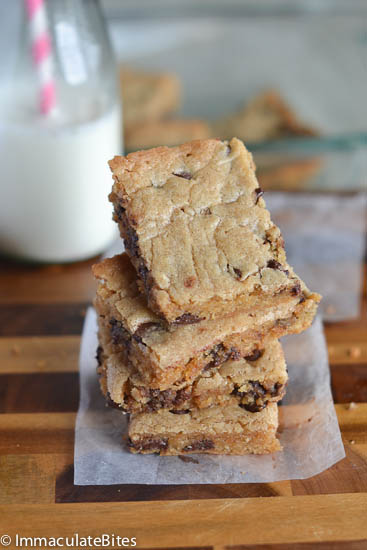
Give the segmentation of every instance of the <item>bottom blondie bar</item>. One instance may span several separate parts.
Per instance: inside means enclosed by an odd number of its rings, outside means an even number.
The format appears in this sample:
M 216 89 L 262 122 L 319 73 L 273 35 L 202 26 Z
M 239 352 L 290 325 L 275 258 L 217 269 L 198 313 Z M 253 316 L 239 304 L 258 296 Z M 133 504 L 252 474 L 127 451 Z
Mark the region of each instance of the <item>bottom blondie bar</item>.
M 153 413 L 142 413 L 131 415 L 129 426 L 129 439 L 128 446 L 131 452 L 144 454 L 155 453 L 162 455 L 181 455 L 195 453 L 221 454 L 225 455 L 266 454 L 281 450 L 281 446 L 276 437 L 278 425 L 278 409 L 276 403 L 271 403 L 264 409 L 257 413 L 251 413 L 238 406 L 238 402 L 235 398 L 232 403 L 224 407 L 217 406 L 205 409 L 188 411 L 182 415 L 172 414 L 169 410 L 163 409 Z

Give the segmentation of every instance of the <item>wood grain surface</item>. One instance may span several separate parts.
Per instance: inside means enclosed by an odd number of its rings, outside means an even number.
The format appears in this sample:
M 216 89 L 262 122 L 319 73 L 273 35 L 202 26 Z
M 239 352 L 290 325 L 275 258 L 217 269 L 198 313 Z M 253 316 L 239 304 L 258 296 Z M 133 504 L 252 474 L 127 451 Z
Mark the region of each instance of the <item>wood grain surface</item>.
M 329 352 L 334 400 L 347 457 L 324 472 L 309 479 L 256 484 L 149 486 L 141 485 L 75 486 L 73 480 L 74 425 L 78 401 L 78 360 L 80 337 L 85 313 L 96 288 L 89 269 L 95 260 L 64 266 L 34 266 L 1 260 L 0 265 L 0 534 L 28 536 L 70 536 L 74 533 L 84 536 L 97 536 L 105 532 L 137 538 L 138 548 L 217 550 L 367 550 L 367 321 L 366 270 L 364 266 L 364 287 L 361 291 L 359 318 L 341 323 L 327 324 L 325 328 Z

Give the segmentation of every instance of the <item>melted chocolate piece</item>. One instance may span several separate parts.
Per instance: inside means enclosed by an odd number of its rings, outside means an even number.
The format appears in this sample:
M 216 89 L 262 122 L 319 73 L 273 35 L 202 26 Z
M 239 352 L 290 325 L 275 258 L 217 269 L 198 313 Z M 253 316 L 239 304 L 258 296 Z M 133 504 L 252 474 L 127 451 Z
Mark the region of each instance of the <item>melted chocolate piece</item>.
M 133 339 L 139 343 L 145 344 L 144 343 L 142 339 L 147 331 L 154 328 L 155 329 L 159 329 L 161 325 L 157 322 L 145 322 L 147 323 L 142 323 L 138 328 L 132 335 Z
M 168 448 L 168 438 L 156 438 L 156 439 L 148 437 L 134 443 L 130 438 L 127 443 L 128 447 L 132 448 L 139 452 L 150 450 L 156 450 L 158 453 L 160 450 L 164 450 Z
M 241 270 L 237 268 L 233 268 L 234 273 L 235 273 L 239 280 L 240 278 L 241 280 L 242 275 L 242 271 Z
M 279 262 L 273 259 L 268 261 L 267 266 L 268 268 L 275 269 L 282 271 L 288 276 L 289 275 L 289 271 L 284 268 L 283 267 Z
M 205 366 L 203 370 L 204 372 L 220 365 L 229 359 L 234 360 L 239 360 L 241 357 L 240 352 L 234 347 L 229 348 L 231 349 L 226 349 L 222 344 L 218 344 L 207 354 L 212 357 L 212 360 Z
M 114 345 L 118 345 L 121 344 L 125 345 L 129 345 L 131 340 L 128 332 L 123 326 L 121 322 L 116 320 L 114 317 L 109 320 L 111 338 Z
M 123 219 L 124 214 L 125 212 L 125 208 L 120 204 L 116 204 L 114 208 L 114 211 L 116 219 L 121 222 Z
M 257 405 L 255 401 L 254 403 L 248 404 L 244 404 L 240 403 L 239 406 L 244 409 L 250 412 L 254 413 L 259 412 L 265 408 L 267 403 L 264 403 L 260 405 Z
M 261 187 L 259 187 L 254 190 L 256 198 L 255 201 L 255 205 L 257 204 L 260 197 L 263 196 L 264 192 Z
M 242 398 L 246 397 L 250 401 L 247 403 L 239 403 L 239 406 L 250 412 L 258 412 L 262 410 L 266 407 L 268 403 L 268 399 L 265 399 L 266 395 L 270 395 L 270 397 L 276 397 L 280 395 L 283 390 L 284 385 L 277 382 L 272 388 L 266 389 L 262 384 L 257 381 L 248 381 L 252 388 L 250 391 L 244 392 L 240 392 L 237 385 L 232 392 L 232 395 Z M 260 403 L 258 402 L 260 399 Z
M 169 412 L 173 414 L 179 415 L 186 414 L 190 413 L 190 410 L 188 409 L 182 409 L 180 410 L 170 410 Z
M 187 452 L 202 451 L 213 449 L 215 446 L 213 441 L 209 439 L 203 439 L 194 442 L 189 445 L 185 446 L 182 450 L 183 452 Z
M 193 314 L 188 313 L 184 313 L 184 314 L 178 317 L 174 320 L 172 324 L 177 325 L 195 324 L 203 320 L 204 318 L 198 316 Z
M 140 253 L 140 251 L 138 243 L 138 236 L 136 232 L 132 227 L 128 225 L 126 228 L 126 235 L 124 239 L 125 245 L 132 255 L 136 257 L 139 257 Z
M 264 349 L 255 348 L 253 351 L 250 355 L 244 357 L 245 360 L 248 361 L 252 362 L 258 360 L 263 355 L 264 351 Z
M 267 266 L 269 268 L 278 270 L 282 270 L 282 265 L 278 262 L 275 260 L 273 259 L 268 261 Z
M 301 292 L 301 286 L 299 281 L 297 281 L 297 282 L 291 290 L 290 293 L 294 296 L 298 296 Z
M 191 180 L 193 176 L 192 175 L 192 174 L 187 171 L 183 171 L 181 172 L 173 172 L 173 175 L 189 180 Z
M 153 412 L 163 408 L 169 409 L 174 408 L 180 409 L 178 408 L 191 398 L 191 390 L 183 388 L 179 390 L 168 389 L 163 391 L 156 389 L 145 389 L 145 395 L 149 400 L 146 404 L 144 408 L 144 412 Z M 185 413 L 178 410 L 175 414 L 185 414 Z M 141 391 L 144 391 L 142 387 Z
M 103 365 L 102 364 L 103 348 L 100 346 L 98 346 L 96 352 L 96 357 L 95 355 L 98 365 L 99 366 Z

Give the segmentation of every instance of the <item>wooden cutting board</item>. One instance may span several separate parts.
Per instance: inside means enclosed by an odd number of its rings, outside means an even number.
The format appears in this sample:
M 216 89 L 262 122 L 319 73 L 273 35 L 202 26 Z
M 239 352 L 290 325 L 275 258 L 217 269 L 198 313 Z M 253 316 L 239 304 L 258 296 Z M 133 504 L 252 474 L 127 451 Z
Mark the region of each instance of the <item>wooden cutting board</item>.
M 151 486 L 137 485 L 97 486 L 82 487 L 73 485 L 73 453 L 75 416 L 78 404 L 78 356 L 81 330 L 86 309 L 96 291 L 90 272 L 91 261 L 67 266 L 35 267 L 1 261 L 0 266 L 0 547 L 2 534 L 9 534 L 14 540 L 8 548 L 13 548 L 16 532 L 21 536 L 96 536 L 104 533 L 136 538 L 138 548 L 239 550 L 256 549 L 282 550 L 315 549 L 367 549 L 367 310 L 366 287 L 361 295 L 360 317 L 356 320 L 326 326 L 331 368 L 334 399 L 347 455 L 345 459 L 321 474 L 307 480 L 257 484 Z

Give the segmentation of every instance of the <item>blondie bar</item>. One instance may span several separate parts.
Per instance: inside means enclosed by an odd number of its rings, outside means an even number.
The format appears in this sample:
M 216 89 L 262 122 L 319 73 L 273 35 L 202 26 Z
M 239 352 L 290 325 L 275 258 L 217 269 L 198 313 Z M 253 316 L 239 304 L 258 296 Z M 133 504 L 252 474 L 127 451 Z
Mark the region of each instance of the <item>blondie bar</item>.
M 172 413 L 183 414 L 190 409 L 196 408 L 200 409 L 215 405 L 226 406 L 233 396 L 237 399 L 238 405 L 252 412 L 258 412 L 267 406 L 269 402 L 277 402 L 283 397 L 288 377 L 284 357 L 280 343 L 276 340 L 266 341 L 264 349 L 237 361 L 230 360 L 217 367 L 214 361 L 189 385 L 176 384 L 163 391 L 152 389 L 142 383 L 141 377 L 127 359 L 125 353 L 113 353 L 110 332 L 100 318 L 99 325 L 98 372 L 102 391 L 111 405 L 130 413 L 151 412 L 167 407 Z
M 149 121 L 127 127 L 125 130 L 125 146 L 127 150 L 131 151 L 139 149 L 145 149 L 158 146 L 163 144 L 170 146 L 179 144 L 196 139 L 207 139 L 210 135 L 210 129 L 208 124 L 204 120 L 188 119 L 162 119 L 164 120 Z
M 281 232 L 272 222 L 255 175 L 255 168 L 252 157 L 241 141 L 235 138 L 228 143 L 213 139 L 190 142 L 175 148 L 164 147 L 130 154 L 126 157 L 115 157 L 110 163 L 114 180 L 110 199 L 114 205 L 114 216 L 119 225 L 127 251 L 140 278 L 141 290 L 145 292 L 150 309 L 171 324 L 187 324 L 217 318 L 232 316 L 237 312 L 246 315 L 270 315 L 280 302 L 292 312 L 296 303 L 306 295 L 316 308 L 320 296 L 309 292 L 287 263 Z
M 258 353 L 258 349 L 263 349 L 263 338 L 278 338 L 286 334 L 300 332 L 310 325 L 316 310 L 317 300 L 303 285 L 290 295 L 282 292 L 263 296 L 259 294 L 252 298 L 253 309 L 238 309 L 218 322 L 215 318 L 196 323 L 180 324 L 169 326 L 148 308 L 145 296 L 138 291 L 136 280 L 136 273 L 125 253 L 103 261 L 93 266 L 93 273 L 99 281 L 95 303 L 100 322 L 109 333 L 113 352 L 125 353 L 128 361 L 140 375 L 142 383 L 153 389 L 167 390 L 174 384 L 184 386 L 190 384 L 200 373 L 203 369 L 214 365 L 218 366 L 231 359 L 235 360 Z
M 276 403 L 271 403 L 263 411 L 252 413 L 238 406 L 236 400 L 225 407 L 218 406 L 205 409 L 187 411 L 186 414 L 176 415 L 165 409 L 152 413 L 142 413 L 131 416 L 129 427 L 129 436 L 128 447 L 132 453 L 157 453 L 161 455 L 182 455 L 196 453 L 225 454 L 241 455 L 246 454 L 265 454 L 274 452 L 282 449 L 276 437 L 276 433 L 278 425 L 278 411 Z
M 125 67 L 120 70 L 121 90 L 123 100 L 124 116 L 124 123 L 126 128 L 132 128 L 135 124 L 159 119 L 164 116 L 170 115 L 178 109 L 180 103 L 181 91 L 181 86 L 179 80 L 176 75 L 169 73 L 154 73 Z
M 319 133 L 313 128 L 300 121 L 297 115 L 276 90 L 267 90 L 260 93 L 247 103 L 238 111 L 215 122 L 212 128 L 212 135 L 223 139 L 230 138 L 235 135 L 239 137 L 248 143 L 254 143 L 283 138 L 297 136 L 315 136 Z

